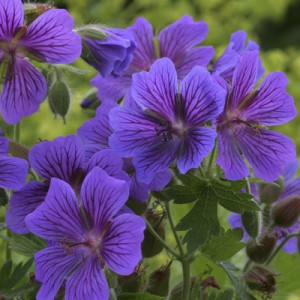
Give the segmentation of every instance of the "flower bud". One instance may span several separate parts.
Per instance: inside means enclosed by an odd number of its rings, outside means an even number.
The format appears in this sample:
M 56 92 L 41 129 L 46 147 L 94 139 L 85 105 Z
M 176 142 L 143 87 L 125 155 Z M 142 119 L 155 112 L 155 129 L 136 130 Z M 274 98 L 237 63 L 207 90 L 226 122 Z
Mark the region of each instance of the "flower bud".
M 26 26 L 30 25 L 32 22 L 42 14 L 49 10 L 53 8 L 53 6 L 48 4 L 40 3 L 24 3 L 23 6 L 24 10 L 25 22 Z
M 271 211 L 271 217 L 273 221 L 274 225 L 286 228 L 292 226 L 298 219 L 300 215 L 300 197 L 298 196 L 291 196 L 279 202 L 274 205 Z
M 56 80 L 53 84 L 49 89 L 48 96 L 48 100 L 51 111 L 56 115 L 61 115 L 65 124 L 65 116 L 67 115 L 70 105 L 70 99 L 71 97 L 69 88 L 65 82 L 61 80 Z
M 135 49 L 134 37 L 130 31 L 122 29 L 109 29 L 94 25 L 87 25 L 77 30 L 77 33 L 82 37 L 82 51 L 81 55 L 82 59 L 99 71 L 102 77 L 106 77 L 110 75 L 120 75 L 123 70 L 129 65 L 133 57 L 133 52 Z
M 272 292 L 273 294 L 276 290 L 275 286 L 276 284 L 275 276 L 279 275 L 278 274 L 265 267 L 261 266 L 254 266 L 251 270 L 244 274 L 244 278 L 246 282 L 250 289 L 259 291 L 264 293 L 268 298 L 272 298 Z
M 163 297 L 165 297 L 168 295 L 169 289 L 170 270 L 172 262 L 172 261 L 166 265 L 161 267 L 150 274 L 148 280 L 148 285 L 146 289 L 146 292 Z
M 142 249 L 143 257 L 145 258 L 149 258 L 154 256 L 160 253 L 164 248 L 161 244 L 152 234 L 147 227 L 144 233 L 144 240 L 142 244 Z M 163 212 L 159 212 L 154 209 L 149 209 L 146 213 L 146 218 L 152 226 L 152 227 L 156 232 L 162 239 L 165 239 L 165 231 L 164 226 L 165 216 Z
M 283 177 L 279 177 L 277 181 L 275 181 L 276 185 L 272 184 L 264 183 L 259 184 L 259 197 L 261 202 L 264 203 L 271 204 L 278 200 L 279 199 L 284 187 L 284 179 Z
M 85 97 L 80 104 L 80 106 L 84 109 L 90 108 L 95 110 L 101 103 L 97 95 L 97 89 L 93 88 L 94 89 L 89 90 Z
M 147 280 L 147 274 L 145 269 L 140 266 L 137 266 L 135 270 L 131 275 L 127 276 L 118 276 L 118 282 L 120 287 L 122 291 L 122 293 L 135 293 L 142 292 L 146 288 Z
M 258 242 L 254 239 L 250 239 L 247 244 L 246 247 L 246 252 L 249 258 L 253 261 L 259 263 L 264 263 L 268 258 L 272 252 L 276 244 L 277 238 L 278 238 L 276 234 L 277 233 L 266 233 L 268 234 L 264 234 L 259 238 Z

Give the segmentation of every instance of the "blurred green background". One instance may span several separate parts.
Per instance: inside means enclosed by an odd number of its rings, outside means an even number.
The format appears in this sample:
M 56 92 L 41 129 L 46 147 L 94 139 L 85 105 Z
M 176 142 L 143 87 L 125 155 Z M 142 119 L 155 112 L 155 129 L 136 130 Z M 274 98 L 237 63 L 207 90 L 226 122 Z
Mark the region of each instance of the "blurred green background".
M 132 24 L 137 16 L 143 16 L 151 22 L 156 32 L 175 21 L 184 14 L 190 14 L 197 20 L 205 20 L 209 26 L 209 34 L 204 44 L 215 46 L 217 58 L 228 44 L 231 33 L 242 28 L 249 34 L 249 38 L 261 44 L 261 55 L 266 72 L 281 71 L 286 73 L 289 79 L 288 90 L 294 99 L 299 112 L 300 108 L 300 1 L 294 0 L 172 0 L 55 0 L 55 6 L 62 8 L 67 8 L 75 19 L 76 27 L 89 23 L 100 23 L 110 27 L 126 27 Z M 33 116 L 22 120 L 21 142 L 30 147 L 41 139 L 51 140 L 59 135 L 65 135 L 76 132 L 77 128 L 87 119 L 93 116 L 93 112 L 80 109 L 79 103 L 89 88 L 89 80 L 97 73 L 79 59 L 74 65 L 89 72 L 85 75 L 66 74 L 72 93 L 72 102 L 66 126 L 60 118 L 55 119 L 50 110 L 47 101 L 42 104 L 40 111 Z M 274 264 L 274 268 L 283 275 L 278 277 L 278 294 L 274 299 L 282 299 L 295 300 L 300 299 L 300 261 L 298 253 L 292 256 L 281 254 Z M 225 275 L 219 268 L 201 257 L 195 264 L 193 270 L 195 275 L 200 274 L 207 268 L 206 263 L 213 267 L 213 273 L 220 285 L 227 284 Z M 297 152 L 300 153 L 299 116 L 290 123 L 275 129 L 290 136 L 295 142 L 297 146 Z M 166 260 L 166 255 L 160 255 L 148 263 L 158 266 Z M 175 274 L 172 279 L 172 283 L 176 284 L 180 275 L 180 267 L 174 264 Z M 241 265 L 245 255 L 241 252 L 234 261 Z M 4 244 L 0 242 L 1 251 L 0 266 L 4 258 Z M 223 213 L 221 216 L 225 221 L 226 217 Z M 175 207 L 174 214 L 178 214 Z

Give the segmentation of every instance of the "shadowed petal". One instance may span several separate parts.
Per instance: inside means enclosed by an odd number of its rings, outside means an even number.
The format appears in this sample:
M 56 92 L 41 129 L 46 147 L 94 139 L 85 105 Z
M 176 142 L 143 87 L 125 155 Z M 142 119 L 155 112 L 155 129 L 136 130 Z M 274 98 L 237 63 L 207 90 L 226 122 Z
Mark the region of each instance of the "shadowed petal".
M 113 150 L 121 155 L 126 157 L 130 157 L 134 155 L 140 147 L 151 144 L 158 140 L 160 140 L 155 129 L 157 125 L 157 123 L 147 115 L 143 111 L 126 107 L 117 107 L 110 112 L 110 122 L 112 127 L 115 131 L 109 139 L 109 144 Z
M 289 162 L 294 159 L 296 155 L 294 142 L 284 135 L 279 133 L 268 130 L 260 129 L 257 130 L 244 125 L 242 130 L 237 134 L 234 135 L 238 144 L 245 157 L 253 168 L 254 172 L 254 176 L 267 181 L 274 181 L 280 176 L 282 168 Z
M 122 170 L 123 166 L 123 161 L 120 156 L 116 154 L 113 150 L 109 149 L 105 149 L 98 152 L 92 156 L 92 157 L 88 162 L 86 168 L 85 168 L 87 173 L 91 171 L 95 167 L 99 167 L 105 171 L 109 176 L 122 180 L 129 181 L 129 178 L 126 172 Z
M 6 214 L 6 222 L 8 227 L 14 232 L 20 234 L 25 234 L 30 232 L 25 222 L 25 217 L 29 214 L 33 212 L 40 204 L 44 202 L 47 193 L 50 185 L 44 183 L 35 181 L 31 181 L 18 191 L 13 194 L 9 202 L 10 206 Z
M 61 179 L 67 182 L 69 182 L 76 177 L 76 174 L 82 165 L 84 161 L 84 152 L 79 137 L 73 135 L 63 137 L 59 137 L 51 141 L 46 141 L 36 144 L 31 150 L 29 154 L 29 160 L 31 165 L 36 172 L 45 179 L 49 179 L 53 177 Z
M 9 140 L 4 136 L 2 136 L 3 133 L 1 129 L 0 130 L 0 155 L 6 155 L 4 156 L 8 155 L 9 145 Z
M 136 172 L 134 172 L 130 180 L 130 197 L 136 200 L 144 203 L 149 197 L 149 191 L 159 191 L 163 189 L 170 181 L 172 177 L 172 176 L 171 172 L 167 169 L 166 170 L 156 173 L 155 176 L 152 181 L 148 184 L 147 184 L 143 182 L 136 176 Z
M 206 36 L 208 32 L 208 27 L 206 23 L 202 21 L 198 22 L 194 22 L 192 17 L 185 15 L 180 19 L 164 29 L 159 33 L 158 38 L 160 50 L 160 56 L 170 58 L 174 63 L 176 65 L 180 64 L 185 58 L 188 54 L 191 48 L 202 42 Z
M 242 30 L 239 30 L 231 34 L 230 43 L 232 43 L 233 44 L 232 49 L 238 53 L 241 54 L 245 48 L 247 36 L 247 34 L 246 32 Z
M 266 77 L 262 83 L 257 93 L 253 99 L 248 101 L 252 103 L 246 103 L 245 112 L 246 118 L 251 121 L 260 123 L 268 126 L 279 125 L 287 122 L 293 119 L 297 114 L 293 99 L 286 91 L 286 87 L 288 83 L 287 77 L 283 73 L 279 72 L 273 72 Z
M 132 26 L 126 29 L 130 30 L 134 35 L 137 48 L 135 49 L 133 59 L 131 63 L 131 66 L 138 71 L 144 70 L 148 70 L 156 58 L 156 55 L 153 40 L 153 29 L 150 23 L 146 19 L 139 17 Z
M 19 158 L 12 157 L 1 155 L 0 156 L 0 187 L 3 188 L 9 189 L 16 190 L 20 189 L 23 185 L 26 179 L 28 172 L 28 164 L 26 160 Z
M 106 224 L 113 219 L 113 218 L 126 202 L 129 195 L 129 189 L 128 185 L 125 181 L 116 179 L 110 176 L 104 171 L 98 167 L 95 167 L 86 177 L 81 188 L 81 201 L 87 218 L 91 224 L 91 228 L 101 232 Z
M 230 129 L 230 128 L 224 126 L 218 131 L 218 135 L 219 155 L 217 160 L 217 164 L 221 166 L 225 173 L 225 177 L 230 180 L 238 180 L 243 178 L 249 175 L 249 169 L 242 157 L 236 142 Z M 235 134 L 238 135 L 240 129 L 243 133 L 243 130 L 239 128 L 233 129 Z
M 51 9 L 39 16 L 29 27 L 26 33 L 21 40 L 22 48 L 29 52 L 31 55 L 49 63 L 71 63 L 79 57 L 81 53 L 81 38 L 77 33 L 73 32 L 74 22 L 69 13 L 63 9 Z
M 178 138 L 175 135 L 171 140 L 163 142 L 164 141 L 159 140 L 153 143 L 139 149 L 133 161 L 136 171 L 137 177 L 142 179 L 146 184 L 150 183 L 155 177 L 157 172 L 159 172 L 169 167 L 171 164 L 177 157 L 179 153 L 182 141 Z
M 96 113 L 96 117 L 85 122 L 78 130 L 78 134 L 83 144 L 84 144 L 85 150 L 88 149 L 89 153 L 89 158 L 98 151 L 109 148 L 108 140 L 109 140 L 110 135 L 114 132 L 109 122 L 109 112 L 114 108 L 119 106 L 115 102 L 111 101 L 104 101 L 97 109 Z
M 104 78 L 99 74 L 91 80 L 91 84 L 98 89 L 98 93 L 97 94 L 98 98 L 102 101 L 120 101 L 127 93 L 130 90 L 132 78 L 131 80 L 131 73 L 127 72 L 124 71 L 121 76 L 109 76 L 105 78 Z
M 28 215 L 25 219 L 26 224 L 31 232 L 47 240 L 71 242 L 80 241 L 84 233 L 86 226 L 80 211 L 77 197 L 71 187 L 66 182 L 52 177 L 50 187 L 45 200 L 34 212 Z
M 0 18 L 1 22 L 0 29 L 0 40 L 10 40 L 16 33 L 19 28 L 23 25 L 24 15 L 22 1 L 18 0 L 1 0 L 0 3 Z
M 285 183 L 286 185 L 287 183 L 287 182 L 291 181 L 296 174 L 298 169 L 298 159 L 296 158 L 293 160 L 284 167 L 282 171 L 282 176 L 284 177 Z
M 15 56 L 8 67 L 6 79 L 4 83 L 0 101 L 2 115 L 5 121 L 10 124 L 15 124 L 19 122 L 22 117 L 28 116 L 37 111 L 41 102 L 45 99 L 47 92 L 47 84 L 45 79 L 41 73 L 35 68 L 24 58 Z
M 199 127 L 190 130 L 187 137 L 185 139 L 183 146 L 182 151 L 179 158 L 177 162 L 178 170 L 179 168 L 180 173 L 185 173 L 189 170 L 193 168 L 198 168 L 203 158 L 207 156 L 211 151 L 214 147 L 215 138 L 217 134 L 212 128 L 204 127 Z
M 174 120 L 176 95 L 177 93 L 177 75 L 173 62 L 167 58 L 163 58 L 156 61 L 152 66 L 149 72 L 141 72 L 133 75 L 132 90 L 132 97 L 143 110 L 149 110 L 167 120 Z
M 284 199 L 290 196 L 296 195 L 300 195 L 300 177 L 295 178 L 297 179 L 292 180 L 287 183 L 285 183 L 284 189 L 281 194 L 280 199 Z
M 258 51 L 253 51 L 247 53 L 243 55 L 237 65 L 233 75 L 232 84 L 232 92 L 231 96 L 230 103 L 231 108 L 236 108 L 241 104 L 244 99 L 253 89 L 256 82 L 257 77 L 258 63 Z
M 181 89 L 182 105 L 183 115 L 189 124 L 202 124 L 217 117 L 223 110 L 225 101 L 225 91 L 218 85 L 214 83 L 211 76 L 207 70 L 201 67 L 196 67 L 183 79 Z
M 104 237 L 102 245 L 102 256 L 106 265 L 115 272 L 121 275 L 129 275 L 133 272 L 135 267 L 142 258 L 141 248 L 141 244 L 144 238 L 145 222 L 141 217 L 131 214 L 123 214 L 114 219 L 108 229 Z
M 105 277 L 104 273 L 101 268 L 100 262 L 99 262 L 97 257 L 91 257 L 82 263 L 71 275 L 68 279 L 66 285 L 66 291 L 65 300 L 84 300 L 82 299 L 90 300 L 98 300 L 102 299 L 105 300 L 109 298 L 109 287 Z
M 41 287 L 37 295 L 37 300 L 53 300 L 66 278 L 83 259 L 81 254 L 76 248 L 76 251 L 70 251 L 70 253 L 66 253 L 66 249 L 61 246 L 53 246 L 37 252 L 34 256 L 36 267 L 36 279 L 42 283 Z
M 179 79 L 183 79 L 192 69 L 195 66 L 202 66 L 204 67 L 208 65 L 208 64 L 212 59 L 214 55 L 214 48 L 211 46 L 201 46 L 203 47 L 199 47 L 191 49 L 182 61 L 179 62 L 176 66 L 177 73 Z

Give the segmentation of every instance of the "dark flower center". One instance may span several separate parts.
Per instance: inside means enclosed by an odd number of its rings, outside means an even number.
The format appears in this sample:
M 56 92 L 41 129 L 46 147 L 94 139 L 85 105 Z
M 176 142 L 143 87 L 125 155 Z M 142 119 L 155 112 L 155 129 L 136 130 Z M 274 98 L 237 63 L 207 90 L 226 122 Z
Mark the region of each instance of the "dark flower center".
M 160 121 L 159 126 L 158 124 L 155 128 L 157 135 L 161 137 L 161 141 L 164 142 L 165 142 L 172 139 L 172 125 L 170 121 Z

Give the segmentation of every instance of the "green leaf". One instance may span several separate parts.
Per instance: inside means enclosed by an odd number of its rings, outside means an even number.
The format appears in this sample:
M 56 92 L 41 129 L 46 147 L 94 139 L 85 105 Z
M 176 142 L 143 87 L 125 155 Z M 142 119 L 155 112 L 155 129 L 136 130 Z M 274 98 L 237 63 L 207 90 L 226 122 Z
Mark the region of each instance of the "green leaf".
M 251 237 L 255 239 L 257 237 L 260 232 L 260 228 L 261 224 L 260 219 L 259 212 L 250 212 L 246 211 L 241 215 L 242 223 L 246 231 Z
M 225 291 L 219 293 L 217 299 L 218 300 L 232 300 L 232 299 L 234 295 L 234 290 L 229 288 L 230 289 L 226 289 Z
M 216 300 L 216 292 L 214 290 L 211 290 L 210 294 L 209 292 L 208 300 Z
M 123 294 L 119 295 L 117 299 L 120 300 L 162 300 L 165 298 L 161 297 L 146 293 L 125 293 L 127 294 Z
M 6 229 L 7 227 L 5 223 L 0 223 L 0 231 Z
M 230 228 L 225 234 L 223 230 L 220 236 L 214 236 L 209 239 L 206 243 L 201 250 L 204 254 L 208 256 L 211 260 L 215 261 L 219 261 L 228 259 L 234 255 L 243 248 L 246 247 L 244 243 L 240 242 L 243 237 L 243 232 L 241 228 L 236 228 L 232 230 Z
M 13 251 L 28 257 L 33 257 L 34 254 L 38 251 L 44 248 L 45 248 L 45 242 L 41 239 L 31 234 L 23 235 L 12 235 L 12 237 L 8 237 L 4 235 L 0 234 L 0 237 L 4 239 L 9 245 L 9 246 Z
M 4 295 L 5 299 L 9 299 L 12 297 L 19 296 L 23 295 L 25 291 L 27 292 L 31 290 L 33 287 L 29 284 L 27 284 L 21 287 L 16 288 L 16 287 L 29 270 L 33 263 L 33 259 L 29 259 L 24 265 L 23 262 L 19 263 L 12 271 L 12 267 L 11 262 L 7 261 L 3 267 L 2 267 L 0 272 L 1 277 L 0 286 L 0 295 Z
M 220 226 L 217 213 L 217 203 L 216 199 L 212 196 L 210 188 L 203 188 L 201 193 L 199 195 L 199 199 L 194 206 L 188 213 L 188 214 L 181 219 L 179 223 L 176 227 L 176 230 L 181 231 L 189 230 L 182 241 L 187 244 L 187 249 L 189 253 L 191 253 L 199 248 L 199 246 L 205 243 L 209 236 L 214 235 L 218 235 L 220 231 Z
M 238 271 L 238 270 L 235 266 L 230 263 L 226 261 L 222 261 L 221 263 L 220 261 L 220 266 L 224 269 L 234 286 L 236 291 L 237 299 L 242 300 L 256 300 L 252 295 L 248 293 L 246 289 L 247 289 L 246 284 L 244 281 L 240 280 L 235 276 L 234 271 Z
M 245 185 L 245 181 L 232 181 L 213 179 L 209 180 L 205 179 L 201 179 L 194 176 L 185 175 L 180 177 L 184 185 L 179 185 L 171 187 L 167 192 L 170 198 L 175 199 L 175 203 L 185 203 L 197 200 L 194 206 L 187 215 L 182 218 L 176 228 L 179 231 L 188 231 L 182 242 L 187 243 L 187 248 L 189 252 L 193 252 L 207 241 L 208 237 L 218 235 L 220 231 L 220 227 L 217 212 L 218 203 L 228 210 L 238 213 L 242 213 L 245 211 L 256 211 L 260 210 L 259 206 L 252 200 L 253 196 L 249 194 L 241 193 L 240 190 Z
M 190 202 L 196 201 L 199 197 L 199 193 L 201 193 L 202 189 L 206 187 L 208 182 L 208 180 L 203 179 L 199 179 L 199 178 L 195 176 L 185 175 L 180 175 L 180 179 L 183 185 L 173 185 L 163 190 L 163 195 L 169 199 L 174 199 L 174 203 L 179 204 L 192 203 Z
M 240 181 L 235 182 L 229 181 L 225 181 L 213 180 L 211 186 L 214 196 L 217 200 L 219 204 L 230 211 L 238 213 L 242 213 L 245 211 L 258 211 L 261 209 L 256 202 L 252 200 L 253 196 L 249 194 L 239 192 L 241 185 Z
M 267 185 L 278 187 L 280 188 L 280 185 L 279 184 L 275 182 L 271 182 L 265 181 L 259 178 L 253 178 L 249 177 L 248 180 L 251 183 L 268 184 Z

